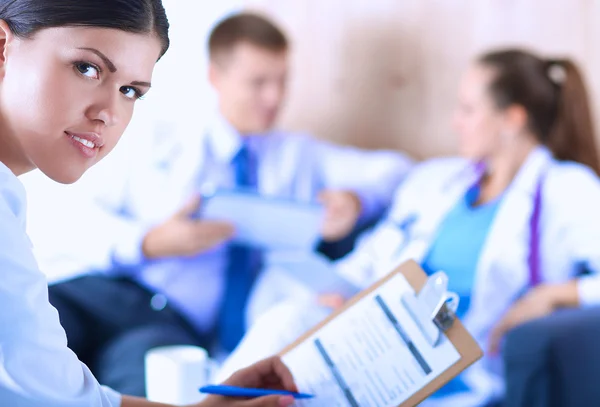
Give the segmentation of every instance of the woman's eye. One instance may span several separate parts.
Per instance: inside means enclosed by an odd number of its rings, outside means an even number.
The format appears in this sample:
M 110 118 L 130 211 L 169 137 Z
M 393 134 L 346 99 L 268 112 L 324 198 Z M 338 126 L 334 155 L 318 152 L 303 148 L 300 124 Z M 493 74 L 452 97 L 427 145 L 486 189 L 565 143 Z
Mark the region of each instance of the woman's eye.
M 121 87 L 121 93 L 122 93 L 127 97 L 131 99 L 139 99 L 143 96 L 139 90 L 133 87 L 129 86 L 123 86 L 125 87 Z
M 99 77 L 100 70 L 92 64 L 80 62 L 75 64 L 76 69 L 83 75 L 90 78 L 96 79 L 100 78 Z

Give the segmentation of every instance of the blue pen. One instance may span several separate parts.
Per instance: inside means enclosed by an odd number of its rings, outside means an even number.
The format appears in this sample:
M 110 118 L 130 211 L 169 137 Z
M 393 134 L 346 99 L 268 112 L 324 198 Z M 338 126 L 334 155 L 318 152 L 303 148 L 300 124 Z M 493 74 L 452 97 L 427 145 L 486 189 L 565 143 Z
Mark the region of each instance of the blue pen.
M 247 388 L 223 385 L 209 385 L 199 388 L 200 393 L 219 395 L 229 397 L 242 397 L 253 398 L 273 395 L 290 396 L 294 397 L 296 399 L 307 399 L 315 397 L 309 394 L 298 393 L 282 390 L 261 389 L 253 388 Z

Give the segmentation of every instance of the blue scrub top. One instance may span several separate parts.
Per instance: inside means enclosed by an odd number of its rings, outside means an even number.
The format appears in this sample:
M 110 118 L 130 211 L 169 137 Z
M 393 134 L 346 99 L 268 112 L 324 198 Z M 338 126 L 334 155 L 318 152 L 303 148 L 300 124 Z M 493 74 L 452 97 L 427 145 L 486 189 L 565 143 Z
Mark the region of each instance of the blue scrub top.
M 436 238 L 422 264 L 423 269 L 429 274 L 442 270 L 449 276 L 449 290 L 456 292 L 460 297 L 457 315 L 461 319 L 468 310 L 478 262 L 490 228 L 500 203 L 500 199 L 478 206 L 473 206 L 479 195 L 479 187 L 474 185 L 449 213 L 438 229 Z M 437 398 L 469 390 L 468 386 L 458 376 L 432 396 Z

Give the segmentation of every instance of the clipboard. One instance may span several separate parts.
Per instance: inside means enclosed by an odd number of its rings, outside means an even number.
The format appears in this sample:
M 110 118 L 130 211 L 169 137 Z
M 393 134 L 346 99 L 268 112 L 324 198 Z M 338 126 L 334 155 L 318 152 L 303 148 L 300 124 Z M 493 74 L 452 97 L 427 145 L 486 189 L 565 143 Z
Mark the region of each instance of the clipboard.
M 424 299 L 419 297 L 427 283 L 433 281 L 425 273 L 417 263 L 411 260 L 401 265 L 385 277 L 355 296 L 342 307 L 333 313 L 323 321 L 307 332 L 286 348 L 279 354 L 282 358 L 291 351 L 355 305 L 394 278 L 399 274 L 403 276 L 416 294 L 412 294 L 413 299 L 408 299 L 410 295 L 402 296 L 401 301 L 408 308 L 413 308 L 408 312 L 430 344 L 435 347 L 439 338 L 431 337 L 431 324 L 442 336 L 442 332 L 459 354 L 459 359 L 453 364 L 399 405 L 398 407 L 412 407 L 416 406 L 483 356 L 483 352 L 477 343 L 468 332 L 449 306 L 445 295 L 441 297 L 435 307 L 437 311 L 433 316 L 422 311 L 426 308 L 420 301 Z

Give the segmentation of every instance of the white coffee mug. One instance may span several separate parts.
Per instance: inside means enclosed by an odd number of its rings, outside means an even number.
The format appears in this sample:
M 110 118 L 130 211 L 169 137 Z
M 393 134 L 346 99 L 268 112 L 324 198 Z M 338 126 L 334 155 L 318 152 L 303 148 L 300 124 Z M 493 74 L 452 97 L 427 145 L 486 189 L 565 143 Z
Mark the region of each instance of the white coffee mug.
M 152 401 L 177 405 L 181 405 L 199 402 L 204 396 L 199 393 L 198 389 L 209 382 L 216 366 L 209 357 L 207 351 L 200 347 L 183 345 L 153 348 L 145 354 L 145 377 L 147 397 Z

